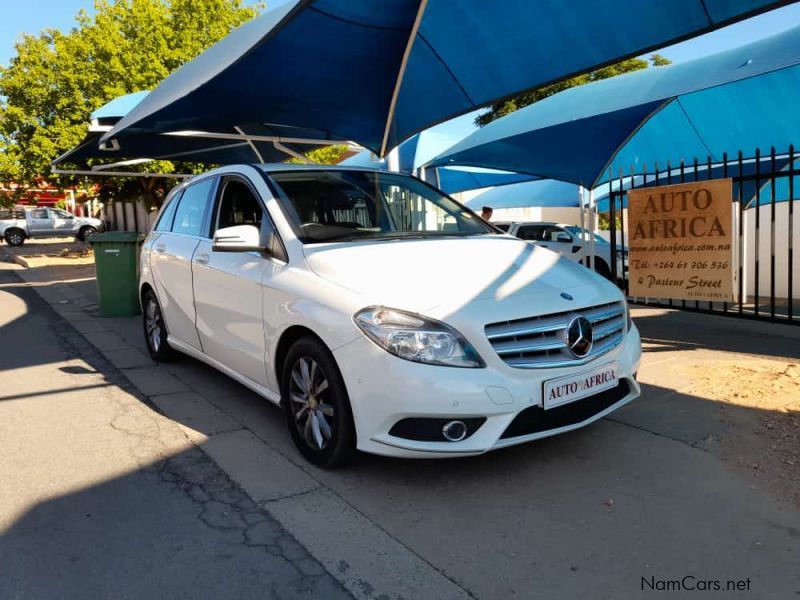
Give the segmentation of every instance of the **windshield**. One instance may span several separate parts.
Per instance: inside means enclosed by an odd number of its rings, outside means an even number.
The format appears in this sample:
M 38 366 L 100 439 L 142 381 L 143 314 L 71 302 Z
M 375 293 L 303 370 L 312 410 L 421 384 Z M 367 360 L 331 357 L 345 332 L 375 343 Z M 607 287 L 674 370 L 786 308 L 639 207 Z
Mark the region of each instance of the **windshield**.
M 581 230 L 581 228 L 576 226 L 567 226 L 565 229 L 576 236 L 581 238 L 585 240 L 589 239 L 590 235 L 589 231 L 585 230 Z M 598 234 L 595 233 L 594 236 L 596 243 L 608 244 L 607 240 Z
M 278 187 L 278 196 L 300 240 L 307 243 L 381 239 L 478 235 L 496 232 L 477 216 L 442 193 L 414 178 L 390 173 L 346 170 L 338 171 L 326 170 L 322 171 L 295 171 L 271 173 L 271 177 Z

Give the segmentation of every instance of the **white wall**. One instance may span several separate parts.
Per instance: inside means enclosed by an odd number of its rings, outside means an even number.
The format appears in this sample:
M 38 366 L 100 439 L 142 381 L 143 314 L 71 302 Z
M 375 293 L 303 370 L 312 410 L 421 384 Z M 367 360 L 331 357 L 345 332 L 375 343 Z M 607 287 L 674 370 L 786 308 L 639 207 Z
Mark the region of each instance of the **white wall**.
M 758 257 L 759 263 L 759 297 L 769 296 L 771 276 L 770 259 L 772 239 L 771 224 L 771 206 L 767 205 L 757 208 L 746 209 L 744 216 L 744 278 L 746 294 L 754 297 L 755 291 L 756 231 L 755 227 L 756 210 L 760 210 L 759 221 Z M 775 255 L 775 290 L 776 298 L 783 299 L 788 298 L 788 245 L 790 233 L 789 228 L 789 202 L 775 204 L 775 229 L 774 233 Z M 795 201 L 792 232 L 793 254 L 793 299 L 800 299 L 800 201 Z
M 567 207 L 531 207 L 527 208 L 503 209 L 495 209 L 492 217 L 492 221 L 531 221 L 554 222 L 563 223 L 569 225 L 579 225 L 580 217 L 580 212 L 579 208 Z

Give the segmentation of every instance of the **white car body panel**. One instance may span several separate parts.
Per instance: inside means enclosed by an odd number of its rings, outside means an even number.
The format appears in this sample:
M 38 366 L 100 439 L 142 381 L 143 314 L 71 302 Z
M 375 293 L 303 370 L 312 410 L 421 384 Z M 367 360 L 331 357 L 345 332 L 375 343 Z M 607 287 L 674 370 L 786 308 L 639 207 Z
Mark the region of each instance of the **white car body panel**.
M 195 237 L 171 233 L 162 233 L 155 236 L 152 241 L 154 251 L 149 256 L 153 285 L 156 290 L 171 335 L 196 349 L 201 350 L 201 345 L 195 322 L 196 317 L 193 290 L 191 261 L 200 240 Z
M 235 173 L 247 178 L 259 195 L 286 250 L 288 263 L 255 253 L 215 253 L 208 238 L 151 232 L 143 246 L 140 285 L 154 288 L 160 302 L 174 347 L 215 367 L 275 403 L 280 399 L 275 353 L 283 333 L 295 326 L 313 331 L 331 351 L 342 374 L 351 403 L 359 449 L 378 454 L 413 457 L 470 455 L 551 435 L 589 424 L 640 395 L 634 376 L 639 366 L 641 343 L 635 325 L 629 329 L 618 346 L 584 366 L 535 369 L 515 368 L 505 363 L 492 346 L 483 328 L 488 324 L 572 311 L 624 300 L 619 290 L 600 276 L 549 251 L 504 234 L 462 238 L 395 240 L 305 244 L 298 240 L 279 203 L 255 166 L 216 169 L 201 178 Z M 487 364 L 485 368 L 452 368 L 413 363 L 388 353 L 366 337 L 352 320 L 355 312 L 375 304 L 417 313 L 445 322 L 463 335 Z M 523 409 L 542 405 L 543 382 L 591 369 L 616 361 L 620 378 L 628 383 L 629 394 L 585 421 L 521 437 L 501 438 L 507 426 Z M 406 417 L 462 418 L 475 415 L 488 419 L 473 435 L 460 442 L 425 442 L 399 438 L 388 433 L 394 424 Z M 276 164 L 272 170 L 303 169 Z

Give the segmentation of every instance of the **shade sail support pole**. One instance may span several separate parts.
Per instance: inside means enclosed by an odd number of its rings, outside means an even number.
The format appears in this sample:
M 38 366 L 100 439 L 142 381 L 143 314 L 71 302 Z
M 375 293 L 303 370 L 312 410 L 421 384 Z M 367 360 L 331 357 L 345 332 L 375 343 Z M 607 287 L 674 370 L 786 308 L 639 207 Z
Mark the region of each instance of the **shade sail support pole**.
M 192 174 L 164 173 L 138 172 L 112 171 L 78 170 L 59 169 L 53 166 L 50 172 L 56 175 L 79 176 L 110 177 L 130 177 L 161 178 L 187 179 L 196 176 Z
M 591 270 L 595 270 L 595 236 L 594 238 L 596 227 L 596 209 L 593 189 L 589 189 L 588 193 L 589 195 L 589 223 L 590 227 L 589 246 L 589 265 Z
M 234 129 L 245 138 L 249 146 L 252 150 L 257 158 L 259 163 L 264 163 L 264 160 L 261 154 L 255 145 L 254 141 L 248 138 L 246 134 L 241 127 L 235 125 Z
M 582 236 L 586 229 L 585 224 L 586 220 L 585 209 L 585 188 L 582 186 L 578 186 L 579 212 L 579 225 Z M 583 244 L 581 244 L 581 255 L 580 259 L 583 260 L 587 255 L 585 248 Z
M 394 118 L 397 102 L 404 78 L 410 54 L 415 42 L 418 31 L 427 6 L 427 0 L 420 0 L 416 17 L 411 29 L 401 62 L 394 88 L 390 104 L 383 138 L 381 146 L 380 156 L 385 157 L 389 135 Z
M 325 146 L 334 145 L 342 145 L 353 146 L 353 141 L 312 138 L 301 138 L 277 136 L 255 135 L 250 134 L 244 135 L 237 133 L 223 133 L 191 130 L 189 131 L 177 131 L 158 134 L 174 137 L 187 137 L 211 139 L 226 140 L 245 142 L 249 141 L 273 143 L 278 142 L 285 144 L 295 144 Z

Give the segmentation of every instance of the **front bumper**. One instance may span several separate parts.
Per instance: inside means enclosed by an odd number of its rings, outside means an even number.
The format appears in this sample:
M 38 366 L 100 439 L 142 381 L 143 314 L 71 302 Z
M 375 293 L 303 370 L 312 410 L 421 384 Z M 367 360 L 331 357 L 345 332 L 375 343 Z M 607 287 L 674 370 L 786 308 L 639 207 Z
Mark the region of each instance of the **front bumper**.
M 350 397 L 360 450 L 376 454 L 404 457 L 442 457 L 476 455 L 494 449 L 532 441 L 582 427 L 605 416 L 639 396 L 640 388 L 634 376 L 640 366 L 641 344 L 638 330 L 633 326 L 620 345 L 604 355 L 583 366 L 549 369 L 521 369 L 509 367 L 496 357 L 483 356 L 489 367 L 482 369 L 464 369 L 424 365 L 398 359 L 363 337 L 334 351 Z M 592 370 L 612 362 L 617 363 L 619 381 L 626 386 L 615 396 L 606 395 L 602 401 L 593 400 L 594 396 L 575 401 L 557 416 L 558 409 L 552 409 L 544 416 L 542 397 L 544 381 Z M 463 419 L 472 417 L 485 418 L 485 422 L 470 436 L 459 442 L 413 440 L 389 434 L 392 427 L 401 420 L 411 418 Z M 516 426 L 509 429 L 516 418 Z M 580 406 L 592 402 L 593 406 Z

